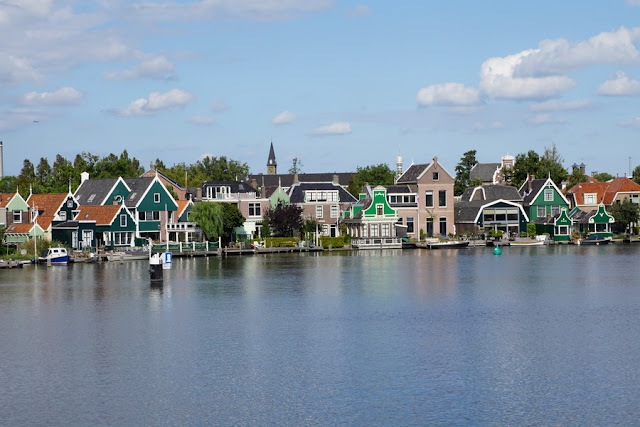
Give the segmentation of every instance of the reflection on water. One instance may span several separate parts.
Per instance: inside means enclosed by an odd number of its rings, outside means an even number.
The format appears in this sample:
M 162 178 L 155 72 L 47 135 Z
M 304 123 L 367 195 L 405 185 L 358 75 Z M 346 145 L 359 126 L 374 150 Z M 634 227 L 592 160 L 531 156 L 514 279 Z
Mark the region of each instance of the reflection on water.
M 604 247 L 566 247 L 504 248 L 502 256 L 494 256 L 489 249 L 346 252 L 291 254 L 240 257 L 176 259 L 162 286 L 151 286 L 146 262 L 42 267 L 0 271 L 0 416 L 4 425 L 43 424 L 340 424 L 634 424 L 638 422 L 639 340 L 640 288 L 637 283 L 640 247 L 611 245 Z

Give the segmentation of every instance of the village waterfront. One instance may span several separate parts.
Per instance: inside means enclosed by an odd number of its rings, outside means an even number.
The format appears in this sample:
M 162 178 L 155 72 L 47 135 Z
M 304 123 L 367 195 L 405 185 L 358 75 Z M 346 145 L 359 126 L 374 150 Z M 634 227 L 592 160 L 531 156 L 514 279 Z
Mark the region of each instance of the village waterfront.
M 640 314 L 639 245 L 578 246 L 558 245 L 523 248 L 505 247 L 499 257 L 488 248 L 453 250 L 380 250 L 175 259 L 161 286 L 150 286 L 147 262 L 141 261 L 30 267 L 0 272 L 0 418 L 5 425 L 265 425 L 457 425 L 480 424 L 545 425 L 628 425 L 640 422 L 640 330 L 637 325 Z

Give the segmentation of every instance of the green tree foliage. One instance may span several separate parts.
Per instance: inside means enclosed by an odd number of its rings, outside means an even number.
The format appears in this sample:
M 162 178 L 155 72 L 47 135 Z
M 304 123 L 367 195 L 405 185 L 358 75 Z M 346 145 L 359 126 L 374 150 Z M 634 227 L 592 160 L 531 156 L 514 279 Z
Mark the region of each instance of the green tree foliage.
M 269 217 L 265 215 L 264 215 L 262 219 L 262 224 L 260 230 L 260 234 L 263 239 L 266 238 L 271 237 L 271 230 L 270 226 Z
M 356 172 L 350 179 L 348 186 L 348 191 L 357 198 L 362 188 L 365 184 L 369 184 L 373 186 L 380 185 L 390 185 L 394 184 L 395 172 L 386 164 L 371 165 L 364 167 L 358 167 Z
M 191 221 L 195 222 L 200 227 L 204 234 L 206 239 L 210 241 L 216 240 L 223 234 L 223 209 L 221 203 L 216 203 L 202 202 L 194 205 L 190 217 Z
M 524 183 L 528 175 L 532 175 L 538 178 L 545 178 L 549 175 L 556 185 L 560 188 L 562 182 L 567 176 L 568 173 L 562 165 L 563 160 L 553 143 L 552 147 L 546 148 L 542 156 L 531 150 L 526 153 L 516 155 L 514 168 L 510 172 L 511 178 L 511 182 L 519 188 Z
M 454 188 L 454 194 L 457 196 L 461 195 L 464 191 L 464 190 L 470 186 L 470 172 L 474 165 L 478 163 L 476 159 L 476 150 L 471 150 L 464 153 L 461 159 L 459 164 L 455 167 L 456 174 Z
M 18 184 L 17 185 L 18 179 L 18 177 L 14 176 L 4 176 L 0 181 L 0 193 L 13 193 L 16 191 Z
M 636 166 L 632 174 L 632 180 L 637 183 L 640 184 L 640 165 L 638 166 Z
M 222 207 L 223 225 L 223 240 L 229 239 L 230 241 L 235 228 L 243 225 L 246 219 L 242 215 L 239 209 L 235 204 L 227 203 L 221 203 Z
M 286 205 L 278 204 L 275 209 L 271 209 L 266 212 L 266 215 L 269 220 L 270 226 L 275 236 L 282 237 L 292 237 L 299 232 L 303 225 L 302 208 L 292 204 Z
M 588 177 L 584 174 L 580 168 L 574 168 L 574 169 L 571 175 L 569 175 L 568 179 L 568 183 L 566 187 L 566 190 L 568 190 L 579 183 L 584 182 L 588 182 Z
M 193 164 L 179 163 L 169 168 L 165 167 L 163 162 L 156 161 L 156 168 L 163 174 L 177 183 L 184 183 L 186 176 L 188 179 L 188 185 L 191 187 L 199 187 L 206 181 L 229 181 L 242 180 L 249 174 L 249 168 L 247 164 L 223 156 L 219 157 L 212 157 L 208 156 Z
M 293 158 L 291 168 L 287 171 L 291 174 L 296 174 L 302 173 L 302 169 L 303 165 L 300 159 L 296 157 L 297 158 Z
M 631 202 L 627 197 L 621 202 L 615 203 L 609 208 L 609 212 L 614 218 L 617 226 L 624 226 L 624 229 L 620 231 L 626 231 L 631 223 L 637 223 L 639 219 L 640 215 L 640 208 L 638 204 Z
M 615 178 L 614 176 L 606 172 L 601 172 L 603 173 L 598 173 L 593 175 L 593 178 L 598 181 L 601 182 L 606 182 Z

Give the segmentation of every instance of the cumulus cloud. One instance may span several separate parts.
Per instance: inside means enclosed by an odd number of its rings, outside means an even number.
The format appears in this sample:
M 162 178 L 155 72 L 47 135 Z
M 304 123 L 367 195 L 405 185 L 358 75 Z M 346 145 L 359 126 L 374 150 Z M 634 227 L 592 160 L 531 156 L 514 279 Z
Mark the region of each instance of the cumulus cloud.
M 615 31 L 609 32 L 603 32 L 589 39 L 572 43 L 564 39 L 540 41 L 539 47 L 522 58 L 515 68 L 515 76 L 520 77 L 554 75 L 558 75 L 576 71 L 587 67 L 602 64 L 633 65 L 639 64 L 640 55 L 634 44 L 640 39 L 640 28 L 629 29 L 622 27 Z
M 173 63 L 171 63 L 165 56 L 155 56 L 145 60 L 133 68 L 132 69 L 116 72 L 107 72 L 103 74 L 103 78 L 110 80 L 133 80 L 145 78 L 150 78 L 171 80 L 176 78 L 175 68 Z
M 191 102 L 195 101 L 196 97 L 191 93 L 187 91 L 179 89 L 173 89 L 165 93 L 153 92 L 146 98 L 140 98 L 132 102 L 127 108 L 113 111 L 116 115 L 125 117 L 136 116 L 145 116 L 152 115 L 162 110 L 175 108 L 183 106 Z
M 446 83 L 433 85 L 420 89 L 416 98 L 418 105 L 425 106 L 439 105 L 454 106 L 463 106 L 476 105 L 480 103 L 481 99 L 479 90 L 471 87 L 466 87 L 462 84 L 458 83 Z
M 589 108 L 593 106 L 592 100 L 587 99 L 581 99 L 565 102 L 557 100 L 551 100 L 543 102 L 535 103 L 530 106 L 531 111 L 537 112 L 548 111 L 560 111 L 581 110 Z
M 0 86 L 13 86 L 26 81 L 37 81 L 42 78 L 41 74 L 37 72 L 27 59 L 3 53 L 0 52 Z
M 50 106 L 71 105 L 79 103 L 83 96 L 83 93 L 71 87 L 64 87 L 54 92 L 30 92 L 25 94 L 21 97 L 20 102 L 22 105 L 37 106 Z
M 619 71 L 599 86 L 597 92 L 599 95 L 612 96 L 635 96 L 640 95 L 640 81 L 631 79 L 623 72 Z
M 189 123 L 199 125 L 211 125 L 215 123 L 215 120 L 212 118 L 204 116 L 197 115 L 189 118 L 188 121 Z
M 336 122 L 329 125 L 321 126 L 315 129 L 311 133 L 311 135 L 321 136 L 324 135 L 337 135 L 348 134 L 352 133 L 351 125 L 347 122 Z
M 576 85 L 575 81 L 565 76 L 525 77 L 515 77 L 515 70 L 527 56 L 534 54 L 536 50 L 526 50 L 517 54 L 504 57 L 489 58 L 482 64 L 480 75 L 481 79 L 480 88 L 492 98 L 501 99 L 540 99 L 554 97 Z
M 274 124 L 285 124 L 293 122 L 296 118 L 296 116 L 291 112 L 287 110 L 278 114 L 272 118 L 271 123 Z

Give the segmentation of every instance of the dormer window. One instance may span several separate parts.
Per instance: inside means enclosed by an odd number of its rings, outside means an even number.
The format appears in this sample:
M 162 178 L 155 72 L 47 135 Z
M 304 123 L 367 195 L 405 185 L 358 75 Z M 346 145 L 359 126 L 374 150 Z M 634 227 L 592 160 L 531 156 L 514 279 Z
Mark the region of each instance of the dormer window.
M 97 194 L 91 194 L 87 200 L 88 203 L 91 203 L 94 199 L 96 195 Z
M 597 193 L 585 193 L 584 196 L 584 204 L 596 204 Z

